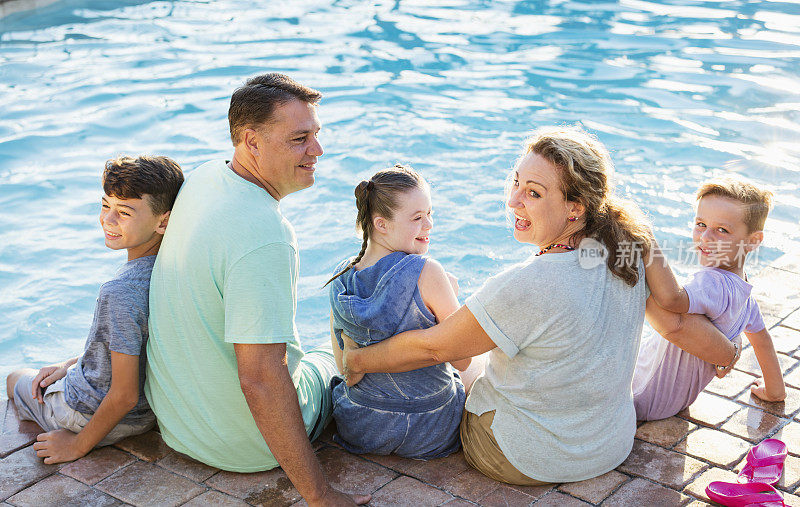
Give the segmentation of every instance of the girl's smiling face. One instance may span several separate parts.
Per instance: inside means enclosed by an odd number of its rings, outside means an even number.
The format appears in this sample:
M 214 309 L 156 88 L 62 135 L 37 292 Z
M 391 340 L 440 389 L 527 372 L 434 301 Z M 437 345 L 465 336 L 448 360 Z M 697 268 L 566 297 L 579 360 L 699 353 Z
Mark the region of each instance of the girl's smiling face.
M 384 239 L 387 248 L 392 251 L 401 251 L 410 254 L 417 254 L 421 255 L 427 253 L 429 244 L 429 234 L 433 226 L 431 198 L 429 189 L 418 187 L 402 194 L 398 198 L 399 204 L 392 219 L 386 219 L 382 217 L 375 217 L 375 228 L 385 233 Z
M 564 235 L 569 223 L 568 217 L 577 215 L 573 210 L 574 204 L 566 201 L 562 191 L 558 168 L 539 154 L 531 152 L 525 155 L 519 162 L 513 174 L 514 178 L 513 185 L 509 192 L 507 204 L 514 212 L 514 236 L 517 241 L 533 244 L 543 248 L 557 242 L 566 243 L 569 237 Z

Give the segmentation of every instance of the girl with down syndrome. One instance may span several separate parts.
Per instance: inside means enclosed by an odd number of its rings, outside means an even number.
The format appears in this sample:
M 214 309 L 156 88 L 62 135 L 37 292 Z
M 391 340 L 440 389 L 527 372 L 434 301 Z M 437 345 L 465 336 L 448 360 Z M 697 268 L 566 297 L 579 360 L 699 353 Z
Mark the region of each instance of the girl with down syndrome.
M 432 226 L 430 189 L 424 179 L 411 168 L 397 165 L 393 168 L 378 172 L 368 181 L 362 181 L 356 188 L 357 226 L 363 235 L 362 248 L 356 257 L 342 262 L 329 282 L 330 290 L 332 345 L 338 368 L 342 372 L 342 353 L 349 336 L 348 346 L 364 346 L 376 343 L 403 331 L 430 328 L 458 309 L 456 281 L 434 260 L 423 256 L 428 250 L 430 233 Z M 396 454 L 407 458 L 430 459 L 449 455 L 460 448 L 459 426 L 466 397 L 464 383 L 447 362 L 402 373 L 369 373 L 356 386 L 348 387 L 342 377 L 332 378 L 333 416 L 339 428 L 334 440 L 351 453 Z M 468 357 L 452 364 L 461 371 L 466 370 L 471 361 Z

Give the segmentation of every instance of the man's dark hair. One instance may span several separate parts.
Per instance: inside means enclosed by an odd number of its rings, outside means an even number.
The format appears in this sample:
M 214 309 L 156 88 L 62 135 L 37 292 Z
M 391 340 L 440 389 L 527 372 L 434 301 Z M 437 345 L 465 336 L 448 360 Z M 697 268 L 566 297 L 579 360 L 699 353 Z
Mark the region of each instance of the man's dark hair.
M 280 73 L 269 73 L 249 78 L 243 86 L 235 90 L 231 98 L 228 115 L 231 139 L 235 147 L 242 141 L 242 131 L 248 128 L 256 128 L 270 123 L 273 114 L 276 107 L 296 99 L 306 103 L 314 105 L 318 104 L 322 96 L 321 92 L 305 86 Z
M 170 158 L 162 156 L 151 156 L 143 155 L 135 158 L 127 156 L 120 156 L 106 162 L 102 178 L 104 194 L 122 199 L 141 199 L 145 195 L 150 196 L 146 200 L 155 215 L 160 215 L 171 210 L 184 179 L 180 166 Z

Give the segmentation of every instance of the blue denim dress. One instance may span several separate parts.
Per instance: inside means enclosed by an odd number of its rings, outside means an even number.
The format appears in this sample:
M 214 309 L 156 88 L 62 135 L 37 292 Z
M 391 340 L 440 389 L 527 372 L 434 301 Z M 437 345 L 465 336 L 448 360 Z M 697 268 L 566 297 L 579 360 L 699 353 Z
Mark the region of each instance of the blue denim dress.
M 369 453 L 387 455 L 392 453 L 408 458 L 429 459 L 446 456 L 460 448 L 459 425 L 466 397 L 462 380 L 449 364 L 445 363 L 403 373 L 368 373 L 357 385 L 348 388 L 341 377 L 332 378 L 333 416 L 337 423 L 338 432 L 333 439 L 348 451 L 356 454 Z M 334 333 L 342 348 L 342 330 L 360 346 L 367 346 L 408 330 L 429 328 L 435 324 L 435 317 L 423 303 L 417 283 L 426 258 L 395 251 L 381 259 L 375 265 L 356 271 L 351 269 L 331 283 L 330 295 Z M 345 261 L 337 267 L 337 274 L 350 261 Z

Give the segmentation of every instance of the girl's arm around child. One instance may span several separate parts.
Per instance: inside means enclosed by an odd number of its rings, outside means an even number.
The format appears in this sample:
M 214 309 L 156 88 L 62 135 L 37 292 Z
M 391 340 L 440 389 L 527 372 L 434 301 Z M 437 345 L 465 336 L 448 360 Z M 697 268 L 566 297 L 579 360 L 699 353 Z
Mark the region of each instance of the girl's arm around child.
M 684 324 L 690 304 L 688 293 L 685 288 L 679 285 L 654 238 L 649 257 L 646 261 L 646 278 L 652 297 L 648 300 L 647 311 L 648 320 L 658 333 L 668 339 L 668 335 Z M 753 395 L 766 401 L 782 401 L 786 395 L 781 369 L 769 332 L 766 328 L 754 333 L 744 332 L 752 345 L 759 365 L 762 370 L 763 377 L 756 380 L 751 389 Z M 724 376 L 733 364 L 731 363 L 727 369 L 716 376 Z M 741 349 L 741 341 L 737 336 L 739 349 Z M 653 305 L 650 300 L 658 304 Z
M 689 306 L 689 298 L 685 288 L 679 285 L 666 259 L 653 236 L 645 264 L 646 280 L 651 293 L 646 306 L 646 318 L 657 333 L 680 348 L 710 363 L 727 365 L 726 369 L 717 371 L 717 376 L 721 378 L 729 373 L 739 356 L 734 346 L 705 316 L 688 314 Z M 717 335 L 712 340 L 699 340 L 695 338 L 709 335 Z M 734 340 L 741 351 L 741 337 L 736 337 Z

